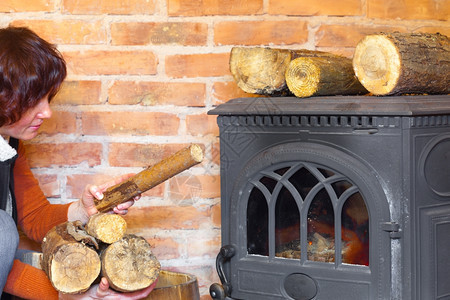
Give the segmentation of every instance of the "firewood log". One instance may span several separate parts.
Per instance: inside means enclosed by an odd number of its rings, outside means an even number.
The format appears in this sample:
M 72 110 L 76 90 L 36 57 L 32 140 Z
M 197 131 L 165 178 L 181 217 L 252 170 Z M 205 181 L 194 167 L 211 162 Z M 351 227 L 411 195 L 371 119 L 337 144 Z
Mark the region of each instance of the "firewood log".
M 147 168 L 125 181 L 109 188 L 104 193 L 104 198 L 101 200 L 95 200 L 95 204 L 98 211 L 103 212 L 110 210 L 117 205 L 126 201 L 150 189 L 183 171 L 199 163 L 203 160 L 203 151 L 199 145 L 193 144 L 164 159 L 156 164 Z
M 88 234 L 101 241 L 108 244 L 114 243 L 123 237 L 125 233 L 127 228 L 127 224 L 125 220 L 122 216 L 115 214 L 97 213 L 89 218 L 89 220 L 86 225 L 85 229 Z
M 353 61 L 354 72 L 364 87 L 375 95 L 422 94 L 448 94 L 450 90 L 450 45 L 448 37 L 440 34 L 414 33 L 383 33 L 365 36 L 356 46 Z
M 58 291 L 69 294 L 74 294 L 86 291 L 97 278 L 101 270 L 101 261 L 95 249 L 96 242 L 83 231 L 80 227 L 82 223 L 72 222 L 66 222 L 55 227 L 46 234 L 42 244 L 42 256 L 41 267 L 46 273 L 54 288 Z M 91 243 L 92 247 L 88 246 Z
M 332 57 L 336 56 L 327 52 L 304 50 L 306 49 L 298 50 L 281 49 L 257 47 L 248 48 L 242 47 L 234 47 L 231 51 L 229 64 L 231 73 L 238 86 L 244 91 L 248 93 L 273 96 L 281 96 L 292 95 L 286 84 L 285 74 L 290 62 L 297 57 Z
M 151 285 L 158 277 L 161 267 L 159 262 L 152 252 L 150 244 L 143 238 L 135 235 L 125 235 L 123 238 L 108 246 L 101 254 L 102 270 L 102 276 L 106 277 L 111 287 L 117 291 L 130 292 L 142 289 Z
M 291 61 L 286 72 L 286 83 L 289 89 L 296 97 L 302 97 L 336 95 L 349 95 L 366 94 L 368 92 L 359 82 L 354 73 L 352 65 L 352 60 L 348 58 L 336 56 L 337 57 L 300 57 Z

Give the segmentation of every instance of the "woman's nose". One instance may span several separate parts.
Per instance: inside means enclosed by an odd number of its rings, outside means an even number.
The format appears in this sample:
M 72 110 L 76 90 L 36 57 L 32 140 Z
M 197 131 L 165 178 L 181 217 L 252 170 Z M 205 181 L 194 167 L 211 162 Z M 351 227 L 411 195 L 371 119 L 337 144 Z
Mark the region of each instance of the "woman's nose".
M 48 101 L 42 101 L 40 110 L 39 115 L 38 113 L 39 118 L 45 119 L 50 118 L 52 114 L 52 110 L 51 109 Z

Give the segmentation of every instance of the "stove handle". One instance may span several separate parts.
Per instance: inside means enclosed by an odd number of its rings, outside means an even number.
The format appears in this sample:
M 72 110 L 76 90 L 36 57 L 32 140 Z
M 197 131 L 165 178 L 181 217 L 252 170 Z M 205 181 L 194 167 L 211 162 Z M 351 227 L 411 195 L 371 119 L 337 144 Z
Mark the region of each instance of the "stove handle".
M 217 272 L 222 284 L 215 283 L 210 286 L 210 295 L 213 299 L 224 300 L 226 297 L 231 295 L 232 288 L 231 284 L 227 279 L 223 270 L 223 265 L 227 262 L 236 254 L 236 250 L 234 246 L 230 245 L 226 245 L 221 248 L 219 253 L 216 259 L 216 268 Z

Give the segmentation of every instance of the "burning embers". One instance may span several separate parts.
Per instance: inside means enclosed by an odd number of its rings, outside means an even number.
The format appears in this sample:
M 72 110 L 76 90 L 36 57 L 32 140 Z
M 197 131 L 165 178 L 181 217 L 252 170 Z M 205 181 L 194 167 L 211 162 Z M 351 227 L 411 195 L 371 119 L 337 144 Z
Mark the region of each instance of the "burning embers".
M 248 254 L 268 256 L 274 251 L 274 256 L 280 258 L 295 259 L 329 263 L 343 263 L 369 266 L 369 218 L 366 206 L 358 188 L 342 175 L 327 168 L 304 162 L 296 162 L 288 166 L 264 169 L 250 181 L 253 186 L 248 198 L 247 211 L 247 248 Z M 268 214 L 274 214 L 274 218 L 270 218 Z

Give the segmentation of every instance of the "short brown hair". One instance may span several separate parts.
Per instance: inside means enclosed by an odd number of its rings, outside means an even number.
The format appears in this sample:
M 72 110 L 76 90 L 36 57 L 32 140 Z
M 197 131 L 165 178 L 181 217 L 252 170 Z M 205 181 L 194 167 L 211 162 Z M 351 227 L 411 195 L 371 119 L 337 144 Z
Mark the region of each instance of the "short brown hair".
M 33 107 L 44 97 L 48 94 L 49 101 L 53 98 L 58 91 L 67 74 L 66 68 L 66 64 L 61 54 L 56 48 L 56 46 L 46 41 L 29 29 L 24 27 L 9 27 L 0 29 L 0 126 L 11 124 L 19 120 L 24 112 Z

